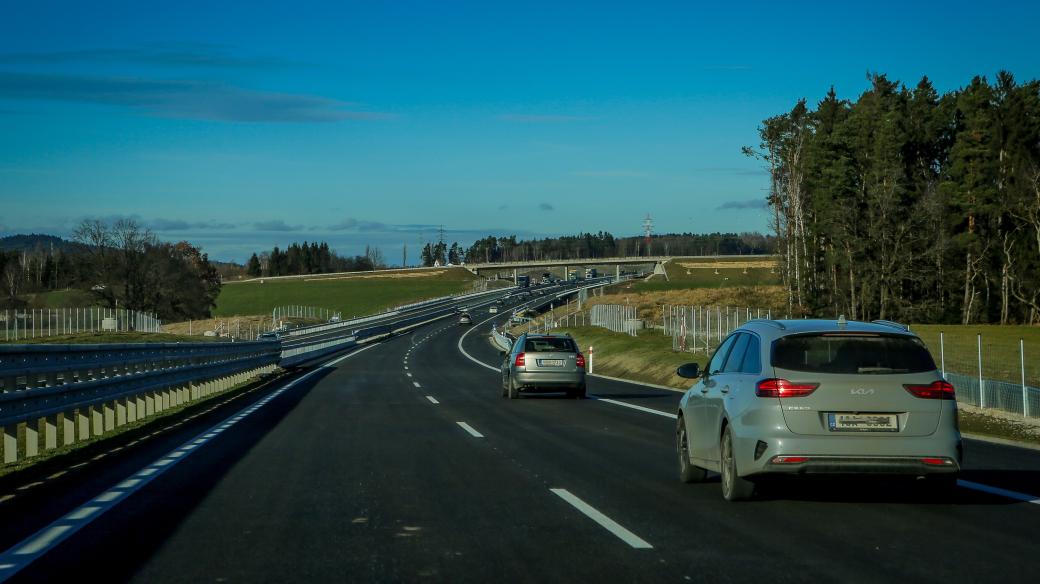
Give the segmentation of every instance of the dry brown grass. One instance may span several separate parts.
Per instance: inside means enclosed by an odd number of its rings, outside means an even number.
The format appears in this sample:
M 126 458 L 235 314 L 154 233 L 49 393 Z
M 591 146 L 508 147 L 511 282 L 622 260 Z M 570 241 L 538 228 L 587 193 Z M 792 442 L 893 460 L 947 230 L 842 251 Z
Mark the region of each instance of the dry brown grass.
M 190 321 L 190 327 L 188 321 L 164 324 L 161 332 L 180 335 L 189 335 L 189 329 L 192 336 L 203 335 L 205 331 L 215 330 L 219 327 L 223 326 L 222 330 L 230 332 L 244 338 L 250 336 L 250 330 L 255 335 L 256 331 L 270 330 L 271 326 L 271 315 L 249 315 L 245 316 L 237 316 Z
M 767 286 L 724 288 L 696 288 L 639 292 L 631 289 L 631 285 L 611 288 L 610 293 L 590 298 L 587 304 L 631 304 L 636 306 L 639 318 L 653 322 L 660 322 L 662 306 L 666 305 L 687 306 L 724 306 L 770 309 L 779 314 L 783 315 L 786 305 L 786 292 L 782 286 Z

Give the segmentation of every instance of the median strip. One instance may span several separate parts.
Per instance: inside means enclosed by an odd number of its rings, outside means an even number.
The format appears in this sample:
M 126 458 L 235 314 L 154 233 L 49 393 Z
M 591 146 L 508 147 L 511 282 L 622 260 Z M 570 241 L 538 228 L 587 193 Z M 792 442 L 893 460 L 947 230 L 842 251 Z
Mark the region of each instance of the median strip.
M 630 546 L 637 549 L 652 549 L 652 545 L 616 522 L 565 489 L 553 488 L 549 490 L 555 494 Z

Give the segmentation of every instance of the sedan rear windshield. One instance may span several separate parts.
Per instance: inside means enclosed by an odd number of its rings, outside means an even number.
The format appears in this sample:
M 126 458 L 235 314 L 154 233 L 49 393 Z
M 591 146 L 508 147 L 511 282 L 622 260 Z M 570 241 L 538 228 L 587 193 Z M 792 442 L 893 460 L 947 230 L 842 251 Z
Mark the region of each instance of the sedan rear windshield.
M 886 374 L 927 372 L 935 370 L 935 364 L 928 350 L 920 340 L 914 337 L 877 335 L 835 334 L 795 335 L 782 338 L 772 344 L 772 366 L 795 371 L 842 374 Z
M 525 345 L 525 352 L 565 352 L 576 353 L 577 349 L 575 344 L 572 339 L 563 337 L 561 338 L 527 338 Z

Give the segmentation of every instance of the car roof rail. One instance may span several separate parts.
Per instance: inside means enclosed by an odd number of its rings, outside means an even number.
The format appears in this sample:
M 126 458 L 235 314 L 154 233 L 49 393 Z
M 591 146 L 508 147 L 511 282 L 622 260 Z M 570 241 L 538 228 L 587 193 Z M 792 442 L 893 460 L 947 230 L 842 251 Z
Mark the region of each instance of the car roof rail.
M 773 326 L 781 330 L 786 330 L 787 327 L 782 323 L 776 320 L 770 319 L 757 318 L 749 320 L 744 324 L 759 323 L 768 325 Z
M 871 323 L 894 328 L 897 328 L 904 331 L 910 331 L 909 326 L 904 324 L 893 321 L 887 320 L 872 320 Z

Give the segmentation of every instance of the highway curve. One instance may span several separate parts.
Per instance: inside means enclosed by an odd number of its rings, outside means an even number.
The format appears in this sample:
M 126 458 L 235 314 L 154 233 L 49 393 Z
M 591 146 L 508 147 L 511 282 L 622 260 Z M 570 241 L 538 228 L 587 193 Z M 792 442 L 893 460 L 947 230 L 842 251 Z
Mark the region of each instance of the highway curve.
M 1040 527 L 1040 505 L 967 487 L 942 500 L 905 481 L 796 481 L 770 485 L 762 498 L 742 504 L 723 501 L 717 481 L 687 486 L 677 481 L 673 435 L 679 393 L 593 377 L 588 384 L 593 399 L 575 400 L 549 394 L 516 400 L 501 399 L 499 373 L 472 360 L 494 365 L 500 356 L 487 340 L 487 321 L 472 330 L 447 319 L 334 359 L 334 365 L 303 371 L 219 407 L 158 438 L 95 463 L 89 475 L 47 482 L 0 506 L 6 524 L 0 538 L 6 562 L 37 554 L 11 581 L 63 581 L 95 575 L 106 581 L 165 582 L 403 581 L 492 582 L 768 581 L 773 582 L 1034 581 L 1040 570 L 1035 541 Z M 967 440 L 965 481 L 1020 493 L 1040 495 L 1040 452 Z M 69 517 L 79 517 L 74 534 L 63 540 L 53 530 Z M 115 491 L 117 504 L 96 503 Z M 478 324 L 490 317 L 484 308 L 474 315 Z

